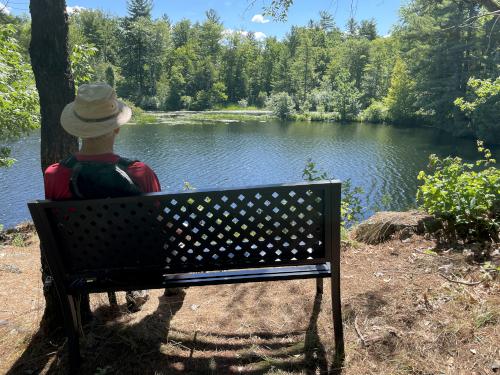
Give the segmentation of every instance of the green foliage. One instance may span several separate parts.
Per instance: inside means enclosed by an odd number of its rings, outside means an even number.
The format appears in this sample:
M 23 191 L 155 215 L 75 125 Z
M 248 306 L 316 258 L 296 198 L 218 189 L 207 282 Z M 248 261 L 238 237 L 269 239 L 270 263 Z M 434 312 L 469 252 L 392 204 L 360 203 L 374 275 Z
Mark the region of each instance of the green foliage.
M 110 65 L 106 68 L 105 73 L 105 80 L 110 86 L 114 88 L 115 86 L 115 75 L 113 67 Z
M 361 196 L 364 192 L 362 188 L 360 187 L 353 186 L 351 179 L 347 179 L 342 182 L 341 216 L 341 224 L 343 229 L 357 223 L 361 217 L 362 211 L 363 209 L 361 203 Z M 302 174 L 302 178 L 307 181 L 315 181 L 331 179 L 325 171 L 320 171 L 316 168 L 316 164 L 310 159 L 308 159 Z
M 284 92 L 279 92 L 281 93 L 272 94 L 268 99 L 266 103 L 266 107 L 273 112 L 274 115 L 283 120 L 291 118 L 295 111 L 294 103 L 290 95 Z
M 203 110 L 211 108 L 215 106 L 223 104 L 227 100 L 227 96 L 225 92 L 225 85 L 221 82 L 217 82 L 208 90 L 201 90 L 197 92 L 194 100 L 191 107 L 195 110 Z
M 255 105 L 259 108 L 263 108 L 265 105 L 268 98 L 268 96 L 266 92 L 264 91 L 259 91 L 258 95 L 255 101 Z
M 75 84 L 76 89 L 82 84 L 88 83 L 92 81 L 94 77 L 95 70 L 94 66 L 93 59 L 97 52 L 97 48 L 91 45 L 74 45 L 70 56 L 71 66 L 72 73 Z
M 248 100 L 246 99 L 242 99 L 238 101 L 238 106 L 241 108 L 247 108 L 248 106 Z
M 359 112 L 361 94 L 356 87 L 355 81 L 352 80 L 348 70 L 342 69 L 336 77 L 334 81 L 334 90 L 332 94 L 333 109 L 340 114 L 340 121 L 351 121 L 356 119 Z
M 493 165 L 497 162 L 492 158 L 491 151 L 483 147 L 483 143 L 478 140 L 478 150 L 484 157 L 474 163 L 464 163 L 460 157 L 447 157 L 442 159 L 435 155 L 431 155 L 429 159 L 429 169 L 428 173 L 421 171 L 417 177 L 423 184 L 418 188 L 417 199 L 423 208 L 428 212 L 443 220 L 446 227 L 446 234 L 449 239 L 480 240 L 498 240 L 500 195 L 500 170 Z
M 400 57 L 396 61 L 392 74 L 388 94 L 384 101 L 384 104 L 387 108 L 387 114 L 389 119 L 395 123 L 404 123 L 412 120 L 414 116 L 415 110 L 414 106 L 415 100 L 413 95 L 414 83 L 410 77 L 405 62 Z
M 13 237 L 11 242 L 13 246 L 18 247 L 24 247 L 26 246 L 26 242 L 25 241 L 22 233 L 15 233 Z
M 387 121 L 388 117 L 388 109 L 384 102 L 380 101 L 374 101 L 364 110 L 363 110 L 360 116 L 360 120 L 364 122 L 377 123 L 383 123 Z
M 468 82 L 468 88 L 471 90 L 470 95 L 471 101 L 467 101 L 462 97 L 456 99 L 454 103 L 466 114 L 470 122 L 470 126 L 474 129 L 474 133 L 480 138 L 490 142 L 500 143 L 499 137 L 500 133 L 500 77 L 497 77 L 495 80 L 489 79 L 484 80 L 471 78 Z
M 29 65 L 25 60 L 21 52 L 21 48 L 18 42 L 14 37 L 16 30 L 12 25 L 0 25 L 0 167 L 4 167 L 11 166 L 15 160 L 10 157 L 10 150 L 4 143 L 14 140 L 27 133 L 31 130 L 39 126 L 39 116 L 38 95 L 35 87 L 31 69 Z
M 324 180 L 328 179 L 328 174 L 324 171 L 320 171 L 316 169 L 316 163 L 313 162 L 312 159 L 308 159 L 306 163 L 306 165 L 303 171 L 302 178 L 307 181 L 315 181 Z
M 292 117 L 293 120 L 299 121 L 322 122 L 339 122 L 341 119 L 339 113 L 335 112 L 304 112 L 306 113 L 294 114 Z
M 191 105 L 193 101 L 193 98 L 190 96 L 185 95 L 180 98 L 181 106 L 181 108 L 188 110 L 190 110 Z
M 135 106 L 135 104 L 125 99 L 121 99 L 125 104 L 131 108 L 132 112 L 132 116 L 131 121 L 134 122 L 139 125 L 144 125 L 148 124 L 157 123 L 157 119 L 154 115 L 146 113 L 142 108 Z
M 135 20 L 141 17 L 151 18 L 151 13 L 153 6 L 153 0 L 127 0 L 127 9 L 130 19 Z
M 500 44 L 500 34 L 498 30 L 498 18 L 492 13 L 488 14 L 482 6 L 487 1 L 466 1 L 444 0 L 439 1 L 419 0 L 411 0 L 400 10 L 401 18 L 400 25 L 395 29 L 393 34 L 398 41 L 399 53 L 405 60 L 409 77 L 413 83 L 413 96 L 408 102 L 413 104 L 411 112 L 423 122 L 448 131 L 456 135 L 471 136 L 482 139 L 463 113 L 453 104 L 456 99 L 467 95 L 467 83 L 471 77 L 495 79 L 498 75 L 498 51 Z M 499 133 L 497 128 L 496 136 L 498 140 Z

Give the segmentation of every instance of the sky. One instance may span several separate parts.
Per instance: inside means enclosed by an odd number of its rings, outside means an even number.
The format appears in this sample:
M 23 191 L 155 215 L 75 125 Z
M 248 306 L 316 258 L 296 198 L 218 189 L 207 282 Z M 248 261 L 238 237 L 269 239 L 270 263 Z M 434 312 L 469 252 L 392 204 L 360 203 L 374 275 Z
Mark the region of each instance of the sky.
M 211 8 L 215 9 L 219 15 L 226 29 L 231 30 L 241 30 L 255 32 L 257 37 L 261 39 L 267 36 L 275 36 L 281 39 L 289 30 L 292 25 L 306 25 L 310 19 L 317 20 L 319 16 L 319 11 L 326 10 L 334 16 L 336 23 L 343 30 L 350 15 L 359 21 L 372 18 L 376 19 L 379 35 L 389 35 L 391 27 L 398 21 L 398 10 L 405 0 L 295 0 L 289 11 L 288 20 L 284 22 L 274 21 L 269 17 L 263 15 L 263 7 L 271 2 L 271 0 L 154 0 L 153 17 L 156 18 L 166 14 L 173 23 L 185 18 L 195 21 L 202 21 L 205 17 L 205 11 Z M 126 0 L 67 0 L 67 5 L 71 11 L 80 8 L 97 8 L 118 16 L 126 16 Z M 0 0 L 0 3 L 7 3 L 8 11 L 14 14 L 29 13 L 29 0 Z

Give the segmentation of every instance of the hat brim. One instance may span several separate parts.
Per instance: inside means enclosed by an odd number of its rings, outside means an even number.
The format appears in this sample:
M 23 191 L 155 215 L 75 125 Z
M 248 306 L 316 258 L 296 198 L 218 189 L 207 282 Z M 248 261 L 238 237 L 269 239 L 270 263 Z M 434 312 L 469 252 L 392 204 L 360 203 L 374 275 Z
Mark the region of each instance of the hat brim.
M 110 119 L 104 121 L 94 122 L 86 122 L 77 117 L 74 111 L 74 102 L 67 104 L 61 114 L 60 120 L 61 124 L 65 131 L 74 136 L 82 138 L 95 138 L 111 132 L 129 121 L 132 115 L 132 110 L 124 103 L 120 101 L 117 101 L 118 105 L 118 111 L 117 115 Z

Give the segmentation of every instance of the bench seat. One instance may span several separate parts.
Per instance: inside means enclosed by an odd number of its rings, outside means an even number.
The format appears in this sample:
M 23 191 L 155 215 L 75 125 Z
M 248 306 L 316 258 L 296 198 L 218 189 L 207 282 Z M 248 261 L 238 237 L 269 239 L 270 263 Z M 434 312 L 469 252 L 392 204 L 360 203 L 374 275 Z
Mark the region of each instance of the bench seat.
M 283 267 L 246 269 L 221 271 L 211 271 L 200 273 L 170 274 L 154 274 L 147 270 L 111 271 L 105 275 L 93 277 L 75 277 L 68 281 L 68 290 L 69 294 L 88 293 L 98 293 L 114 291 L 127 291 L 133 289 L 139 290 L 212 285 L 285 280 L 331 277 L 330 263 L 324 264 Z

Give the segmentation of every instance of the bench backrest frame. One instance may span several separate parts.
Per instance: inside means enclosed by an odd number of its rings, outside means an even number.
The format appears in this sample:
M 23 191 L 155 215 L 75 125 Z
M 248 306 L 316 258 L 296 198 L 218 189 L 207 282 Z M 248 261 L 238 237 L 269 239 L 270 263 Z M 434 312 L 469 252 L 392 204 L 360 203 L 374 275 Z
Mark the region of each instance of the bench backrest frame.
M 138 197 L 132 197 L 78 201 L 38 201 L 29 203 L 28 205 L 35 223 L 41 242 L 45 248 L 45 255 L 54 278 L 63 281 L 67 276 L 67 269 L 61 256 L 64 250 L 61 246 L 46 210 L 66 208 L 72 205 L 79 205 L 83 203 L 91 205 L 100 205 L 111 202 L 115 204 L 126 203 L 138 200 L 145 201 L 154 201 L 160 198 L 184 199 L 188 196 L 208 194 L 212 193 L 237 194 L 243 191 L 248 194 L 265 189 L 305 189 L 309 187 L 324 188 L 324 211 L 323 216 L 324 224 L 324 258 L 316 258 L 310 261 L 304 259 L 299 261 L 289 262 L 283 262 L 275 265 L 276 267 L 287 266 L 298 266 L 298 265 L 331 263 L 332 271 L 334 267 L 340 267 L 340 212 L 341 186 L 340 181 L 323 181 L 305 182 L 294 184 L 266 185 L 243 188 L 213 189 L 177 192 L 171 193 L 165 192 L 145 194 Z M 242 269 L 251 267 L 242 266 L 228 269 Z M 269 267 L 269 264 L 263 264 L 262 267 Z M 222 270 L 220 267 L 213 270 Z M 260 267 L 254 265 L 250 268 Z

